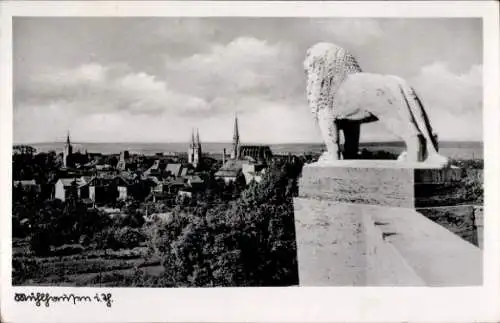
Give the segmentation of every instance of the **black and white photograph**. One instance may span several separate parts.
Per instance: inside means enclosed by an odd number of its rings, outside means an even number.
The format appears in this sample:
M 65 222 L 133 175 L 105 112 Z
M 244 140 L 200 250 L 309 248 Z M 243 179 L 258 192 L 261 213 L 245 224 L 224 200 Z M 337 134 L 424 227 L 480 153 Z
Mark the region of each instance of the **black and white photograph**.
M 485 127 L 485 24 L 482 17 L 424 17 L 260 16 L 82 16 L 68 15 L 12 16 L 12 142 L 1 141 L 8 148 L 10 214 L 1 214 L 10 225 L 11 266 L 9 270 L 11 287 L 117 288 L 162 289 L 248 287 L 481 287 L 485 281 L 485 220 L 485 172 L 486 146 Z
M 14 142 L 12 158 L 12 183 L 13 285 L 36 284 L 86 286 L 179 287 L 410 284 L 468 285 L 481 284 L 482 144 L 482 58 L 481 19 L 458 19 L 248 18 L 20 18 L 13 19 L 14 103 Z

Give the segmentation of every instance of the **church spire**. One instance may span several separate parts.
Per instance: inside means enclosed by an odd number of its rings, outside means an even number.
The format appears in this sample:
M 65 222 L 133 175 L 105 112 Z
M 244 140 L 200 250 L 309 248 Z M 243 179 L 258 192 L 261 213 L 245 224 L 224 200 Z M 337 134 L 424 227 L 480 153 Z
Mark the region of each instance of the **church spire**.
M 196 130 L 196 144 L 198 147 L 201 146 L 200 138 L 199 133 L 198 127 Z
M 239 147 L 240 139 L 239 134 L 238 121 L 237 114 L 235 114 L 235 119 L 233 137 L 233 148 L 231 156 L 232 154 L 232 159 L 238 159 L 239 157 Z
M 191 137 L 191 141 L 190 145 L 191 147 L 195 147 L 195 143 L 196 143 L 195 139 L 194 128 L 192 130 Z
M 238 121 L 237 114 L 235 114 L 234 132 L 233 135 L 233 143 L 238 142 L 239 144 L 239 136 Z
M 68 129 L 67 134 L 66 143 L 64 147 L 63 154 L 63 166 L 66 168 L 72 166 L 72 162 L 71 157 L 73 152 L 73 148 L 71 144 L 69 131 Z

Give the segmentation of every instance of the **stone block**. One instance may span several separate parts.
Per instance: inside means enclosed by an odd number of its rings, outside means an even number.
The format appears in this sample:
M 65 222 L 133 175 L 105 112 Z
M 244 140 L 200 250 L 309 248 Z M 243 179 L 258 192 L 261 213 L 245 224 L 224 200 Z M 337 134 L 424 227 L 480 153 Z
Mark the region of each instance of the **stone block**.
M 324 200 L 298 198 L 294 200 L 296 237 L 297 241 L 297 256 L 299 271 L 299 281 L 302 286 L 364 285 L 366 281 L 364 272 L 366 247 L 362 224 L 362 214 L 346 207 L 342 208 L 337 207 L 336 203 Z
M 297 256 L 300 286 L 421 286 L 426 284 L 406 262 L 397 249 L 390 244 L 385 242 L 385 235 L 375 224 L 373 217 L 380 213 L 392 212 L 387 208 L 340 203 L 316 199 L 294 198 L 296 236 L 297 242 Z
M 353 203 L 411 208 L 429 206 L 450 205 L 450 202 L 457 198 L 457 190 L 461 187 L 462 170 L 458 168 L 452 168 L 442 169 L 419 163 L 412 164 L 389 160 L 385 161 L 359 160 L 344 160 L 329 164 L 311 164 L 303 167 L 302 174 L 299 185 L 299 196 L 306 198 L 317 198 L 346 203 Z

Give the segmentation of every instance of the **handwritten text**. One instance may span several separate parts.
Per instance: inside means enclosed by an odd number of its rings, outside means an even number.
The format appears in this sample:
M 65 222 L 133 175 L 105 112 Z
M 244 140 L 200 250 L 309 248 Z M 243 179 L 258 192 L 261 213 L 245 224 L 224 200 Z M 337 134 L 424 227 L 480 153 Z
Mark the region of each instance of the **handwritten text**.
M 33 303 L 38 307 L 42 306 L 49 307 L 53 303 L 68 303 L 73 305 L 77 305 L 83 303 L 102 303 L 108 307 L 111 307 L 112 302 L 113 302 L 111 293 L 96 293 L 93 297 L 86 295 L 76 295 L 72 293 L 68 294 L 65 293 L 61 295 L 51 295 L 48 293 L 33 292 L 28 294 L 22 293 L 15 293 L 14 298 L 14 302 L 29 302 Z

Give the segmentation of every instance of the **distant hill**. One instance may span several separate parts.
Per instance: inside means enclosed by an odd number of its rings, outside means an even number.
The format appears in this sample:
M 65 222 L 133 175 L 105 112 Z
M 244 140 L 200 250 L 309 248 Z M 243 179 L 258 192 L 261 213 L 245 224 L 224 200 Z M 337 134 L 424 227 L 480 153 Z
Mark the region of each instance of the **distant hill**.
M 188 148 L 188 143 L 86 143 L 74 143 L 74 150 L 86 150 L 93 153 L 118 154 L 123 150 L 127 150 L 131 153 L 150 155 L 157 153 L 176 152 L 174 153 L 186 152 Z M 459 141 L 442 141 L 440 144 L 440 150 L 443 154 L 453 158 L 461 158 L 465 159 L 478 158 L 483 158 L 483 142 Z M 314 153 L 318 153 L 324 150 L 324 144 L 320 143 L 287 143 L 279 144 L 268 144 L 274 153 L 289 153 L 293 154 Z M 383 150 L 394 153 L 400 153 L 404 148 L 404 142 L 389 141 L 387 142 L 364 142 L 360 144 L 360 149 L 379 150 Z M 218 142 L 207 142 L 202 144 L 203 153 L 214 153 L 219 154 L 225 149 L 229 154 L 231 147 L 231 142 L 222 143 Z M 37 149 L 38 152 L 47 152 L 53 150 L 61 153 L 64 147 L 64 142 L 54 142 L 52 143 L 34 143 L 29 145 Z M 261 143 L 242 142 L 245 145 L 266 145 Z

